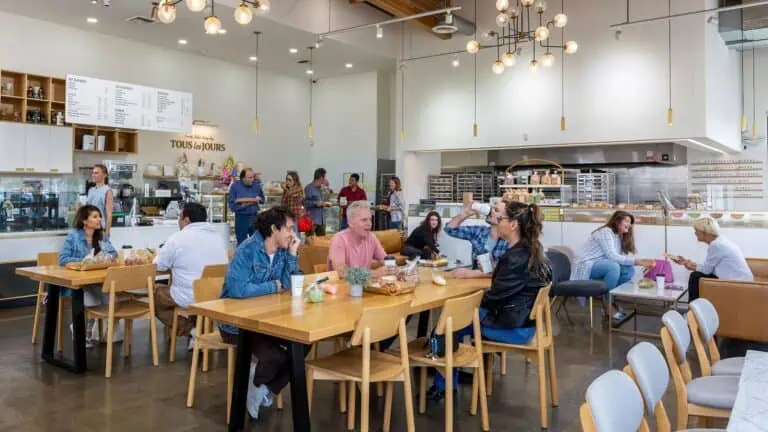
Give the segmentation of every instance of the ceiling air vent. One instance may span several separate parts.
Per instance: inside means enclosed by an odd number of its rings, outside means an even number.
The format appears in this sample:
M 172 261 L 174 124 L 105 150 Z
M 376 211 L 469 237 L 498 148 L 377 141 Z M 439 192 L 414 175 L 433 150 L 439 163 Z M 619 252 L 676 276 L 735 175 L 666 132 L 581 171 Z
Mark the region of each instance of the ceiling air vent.
M 433 33 L 444 34 L 452 34 L 458 31 L 458 27 L 454 22 L 454 16 L 448 12 L 447 14 L 438 18 L 437 24 L 432 29 Z
M 155 20 L 149 17 L 139 16 L 134 16 L 125 19 L 126 22 L 134 23 L 139 24 L 151 24 L 155 23 Z

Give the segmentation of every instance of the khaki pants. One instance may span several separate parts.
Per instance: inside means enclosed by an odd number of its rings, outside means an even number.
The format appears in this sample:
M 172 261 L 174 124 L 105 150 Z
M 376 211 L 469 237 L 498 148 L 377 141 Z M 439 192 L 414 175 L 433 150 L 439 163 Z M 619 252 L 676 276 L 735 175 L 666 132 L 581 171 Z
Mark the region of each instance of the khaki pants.
M 174 310 L 178 305 L 174 301 L 170 293 L 170 286 L 162 284 L 156 286 L 154 297 L 156 317 L 169 329 L 171 329 L 173 321 Z M 179 316 L 178 321 L 177 336 L 188 336 L 191 329 L 195 327 L 194 317 L 190 318 Z

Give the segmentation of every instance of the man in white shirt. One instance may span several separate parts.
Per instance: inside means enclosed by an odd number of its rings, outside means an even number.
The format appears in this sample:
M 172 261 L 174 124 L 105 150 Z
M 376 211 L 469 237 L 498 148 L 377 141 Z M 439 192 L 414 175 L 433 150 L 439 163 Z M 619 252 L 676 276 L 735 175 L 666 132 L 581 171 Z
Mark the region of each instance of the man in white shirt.
M 174 308 L 179 307 L 186 308 L 194 302 L 193 282 L 201 277 L 203 270 L 207 265 L 228 264 L 228 252 L 226 242 L 210 223 L 206 223 L 207 215 L 205 207 L 197 203 L 187 203 L 179 218 L 180 231 L 172 235 L 160 250 L 154 261 L 159 271 L 171 270 L 171 286 L 159 285 L 155 291 L 155 306 L 157 318 L 168 327 L 172 326 Z M 180 316 L 178 322 L 178 336 L 193 336 L 195 321 Z
M 719 233 L 719 226 L 715 220 L 710 217 L 706 216 L 694 221 L 693 226 L 697 240 L 709 245 L 704 263 L 698 264 L 691 260 L 679 256 L 674 261 L 692 271 L 689 281 L 689 302 L 699 298 L 699 282 L 701 278 L 712 278 L 747 281 L 753 281 L 753 275 L 740 249 Z

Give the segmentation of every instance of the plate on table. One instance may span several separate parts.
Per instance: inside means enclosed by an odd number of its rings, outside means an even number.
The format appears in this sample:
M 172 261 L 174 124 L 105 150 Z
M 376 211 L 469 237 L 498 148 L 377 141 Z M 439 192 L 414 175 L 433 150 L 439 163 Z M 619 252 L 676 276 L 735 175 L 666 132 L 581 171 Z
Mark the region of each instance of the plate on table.
M 420 260 L 420 264 L 425 267 L 443 267 L 448 266 L 449 262 L 447 259 L 443 258 L 435 260 Z
M 66 268 L 70 270 L 81 271 L 86 271 L 101 270 L 120 265 L 116 262 L 108 263 L 93 263 L 73 262 L 65 265 Z

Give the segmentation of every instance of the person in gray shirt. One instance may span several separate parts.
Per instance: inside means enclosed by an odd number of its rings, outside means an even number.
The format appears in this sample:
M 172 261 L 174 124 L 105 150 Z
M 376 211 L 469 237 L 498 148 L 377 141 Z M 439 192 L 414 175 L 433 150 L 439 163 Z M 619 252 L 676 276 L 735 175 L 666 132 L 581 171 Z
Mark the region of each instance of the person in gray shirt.
M 304 206 L 313 222 L 313 226 L 309 233 L 311 235 L 324 236 L 326 228 L 324 214 L 324 209 L 327 205 L 324 196 L 323 187 L 326 181 L 326 177 L 327 171 L 323 168 L 317 168 L 314 173 L 314 180 L 305 187 L 304 194 Z

